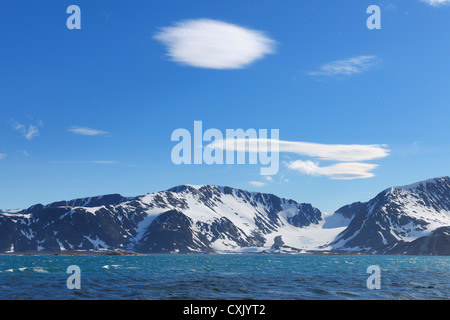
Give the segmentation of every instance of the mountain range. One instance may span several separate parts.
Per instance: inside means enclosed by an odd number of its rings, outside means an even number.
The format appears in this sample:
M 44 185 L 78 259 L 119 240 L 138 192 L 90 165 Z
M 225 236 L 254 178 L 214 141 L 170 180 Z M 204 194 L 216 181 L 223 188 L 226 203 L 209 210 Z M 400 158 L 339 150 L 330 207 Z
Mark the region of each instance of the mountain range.
M 324 213 L 310 204 L 302 203 L 268 194 L 212 185 L 182 185 L 168 190 L 135 197 L 126 197 L 116 194 L 56 202 L 47 205 L 37 204 L 27 209 L 15 210 L 0 210 L 0 253 L 20 254 L 106 252 L 157 253 L 279 253 L 372 254 L 450 255 L 450 177 L 440 177 L 405 186 L 389 188 L 381 192 L 368 202 L 358 202 L 344 206 L 332 213 Z

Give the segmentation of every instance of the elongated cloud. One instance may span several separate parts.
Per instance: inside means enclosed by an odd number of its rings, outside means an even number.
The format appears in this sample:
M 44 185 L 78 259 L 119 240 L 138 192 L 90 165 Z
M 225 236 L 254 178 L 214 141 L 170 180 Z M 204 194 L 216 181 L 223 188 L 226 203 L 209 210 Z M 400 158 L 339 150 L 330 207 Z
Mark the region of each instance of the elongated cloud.
M 173 27 L 164 27 L 154 38 L 160 41 L 167 46 L 168 56 L 174 61 L 187 65 L 200 68 L 223 69 L 238 69 L 243 68 L 266 55 L 274 52 L 274 41 L 267 37 L 263 32 L 249 29 L 225 22 L 207 19 L 200 19 L 196 20 L 187 20 L 176 23 Z
M 248 183 L 253 186 L 256 187 L 261 188 L 259 187 L 263 187 L 267 184 L 265 182 L 257 181 L 249 181 Z
M 340 60 L 333 61 L 322 65 L 319 70 L 307 72 L 310 76 L 347 76 L 364 72 L 376 66 L 381 61 L 375 56 L 356 56 L 348 59 Z
M 100 135 L 104 135 L 109 133 L 101 130 L 100 130 L 83 127 L 71 127 L 68 131 L 78 135 L 95 136 Z
M 286 163 L 287 168 L 304 174 L 316 176 L 326 176 L 332 179 L 337 180 L 347 180 L 369 178 L 375 176 L 371 171 L 375 169 L 378 165 L 373 164 L 359 163 L 340 163 L 324 167 L 320 167 L 318 163 L 315 163 L 311 161 L 305 161 L 298 160 Z
M 280 153 L 289 153 L 314 158 L 325 161 L 335 161 L 340 162 L 335 164 L 321 167 L 318 162 L 297 160 L 293 161 L 285 162 L 285 166 L 289 169 L 300 173 L 315 176 L 325 176 L 331 179 L 338 180 L 347 180 L 369 178 L 375 175 L 371 172 L 379 166 L 375 164 L 362 163 L 361 161 L 366 161 L 383 158 L 388 156 L 390 152 L 386 145 L 377 144 L 371 145 L 341 145 L 323 144 L 293 141 L 287 141 L 268 139 L 257 139 L 241 138 L 239 139 L 228 139 L 215 141 L 206 146 L 206 148 L 220 149 L 237 152 L 271 152 L 274 145 L 279 145 L 273 149 Z M 263 186 L 261 182 L 250 183 L 255 186 Z
M 234 151 L 255 152 L 259 152 L 259 146 L 267 144 L 269 151 L 272 144 L 278 144 L 279 148 L 279 152 L 294 153 L 299 155 L 313 157 L 323 160 L 346 161 L 365 161 L 382 158 L 388 156 L 390 151 L 388 150 L 386 145 L 381 145 L 377 144 L 371 145 L 362 145 L 322 144 L 305 142 L 289 141 L 266 139 L 242 139 L 231 139 L 214 141 L 206 147 Z
M 6 154 L 4 154 L 0 153 L 0 160 L 4 159 L 6 156 Z
M 90 160 L 88 161 L 52 161 L 53 164 L 90 164 L 109 165 L 118 164 L 118 161 L 112 160 L 93 160 L 95 161 Z

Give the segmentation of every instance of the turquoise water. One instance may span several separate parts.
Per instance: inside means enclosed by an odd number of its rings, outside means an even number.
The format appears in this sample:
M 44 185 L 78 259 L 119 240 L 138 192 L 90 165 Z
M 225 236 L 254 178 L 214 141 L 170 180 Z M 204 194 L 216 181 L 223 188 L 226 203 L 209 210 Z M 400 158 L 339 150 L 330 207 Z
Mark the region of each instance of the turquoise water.
M 0 256 L 0 299 L 136 299 L 157 300 L 161 299 L 204 300 L 215 299 L 238 300 L 258 299 L 266 300 L 323 299 L 450 299 L 450 257 L 388 256 L 331 256 L 309 255 L 147 255 L 145 256 Z M 66 268 L 72 265 L 79 265 L 81 290 L 69 290 L 66 283 L 69 275 Z M 366 269 L 372 265 L 378 265 L 381 270 L 379 290 L 368 290 L 366 282 L 369 276 Z

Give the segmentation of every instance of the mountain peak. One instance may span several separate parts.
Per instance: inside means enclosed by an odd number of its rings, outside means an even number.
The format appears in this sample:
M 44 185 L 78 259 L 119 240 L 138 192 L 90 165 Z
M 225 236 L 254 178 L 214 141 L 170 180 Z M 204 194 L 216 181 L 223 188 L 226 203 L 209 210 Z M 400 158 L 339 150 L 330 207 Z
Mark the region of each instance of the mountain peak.
M 389 188 L 385 190 L 386 192 L 391 193 L 395 190 L 414 191 L 425 191 L 429 188 L 438 187 L 444 187 L 450 189 L 450 177 L 448 176 L 441 176 L 443 177 L 438 177 L 425 180 L 410 184 L 401 186 L 397 186 Z
M 198 185 L 186 184 L 182 184 L 184 185 L 179 185 L 171 188 L 166 191 L 178 193 L 189 191 L 198 191 L 210 189 L 221 189 L 223 188 L 215 185 Z
M 123 196 L 119 194 L 109 194 L 105 195 L 102 195 L 90 197 L 80 198 L 69 200 L 65 200 L 53 202 L 46 205 L 38 204 L 33 205 L 27 209 L 23 210 L 24 213 L 28 213 L 37 212 L 50 208 L 67 207 L 81 207 L 90 208 L 110 205 L 111 206 L 116 205 L 129 200 L 133 199 L 133 197 L 129 198 Z
M 198 189 L 206 185 L 197 185 L 187 184 L 183 184 L 171 188 L 166 191 L 177 192 L 182 192 L 191 188 L 196 189 Z
M 444 177 L 439 177 L 425 180 L 410 184 L 402 186 L 395 187 L 395 188 L 400 189 L 409 190 L 418 189 L 433 184 L 433 185 L 440 184 L 449 184 L 450 182 L 450 177 L 446 176 L 442 176 Z

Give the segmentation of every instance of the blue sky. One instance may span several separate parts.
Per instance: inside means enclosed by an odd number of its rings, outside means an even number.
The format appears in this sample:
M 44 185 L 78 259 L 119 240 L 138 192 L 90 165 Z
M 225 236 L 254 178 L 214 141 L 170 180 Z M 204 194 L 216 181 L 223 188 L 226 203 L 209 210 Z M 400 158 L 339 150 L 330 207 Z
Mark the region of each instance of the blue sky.
M 269 193 L 310 203 L 324 211 L 331 211 L 351 202 L 368 200 L 385 188 L 449 174 L 450 152 L 450 89 L 450 5 L 429 0 L 337 1 L 328 0 L 312 1 L 151 1 L 42 1 L 38 2 L 2 0 L 0 4 L 0 208 L 24 208 L 34 204 L 101 194 L 118 193 L 129 196 L 164 190 L 179 184 L 216 184 Z M 333 175 L 334 166 L 340 161 L 286 152 L 280 153 L 280 169 L 277 175 L 267 178 L 261 176 L 259 165 L 174 165 L 171 160 L 172 132 L 180 127 L 192 131 L 195 120 L 203 122 L 204 129 L 279 129 L 281 141 L 321 144 L 325 147 L 335 145 L 375 145 L 388 152 L 385 156 L 358 162 L 374 165 L 369 177 L 342 180 Z M 200 21 L 206 22 L 207 39 L 212 39 L 228 51 L 208 64 L 208 57 L 189 54 L 187 49 L 172 41 L 174 37 L 182 37 Z M 226 38 L 228 27 L 236 26 L 255 43 L 246 40 L 243 46 L 230 44 L 224 47 L 218 39 Z M 68 30 L 66 8 L 73 3 L 81 7 L 81 30 Z M 381 30 L 368 30 L 366 8 L 377 4 L 381 9 Z M 225 34 L 214 35 L 216 25 L 226 24 Z M 229 60 L 235 56 L 241 63 Z M 200 49 L 206 45 L 199 40 Z

